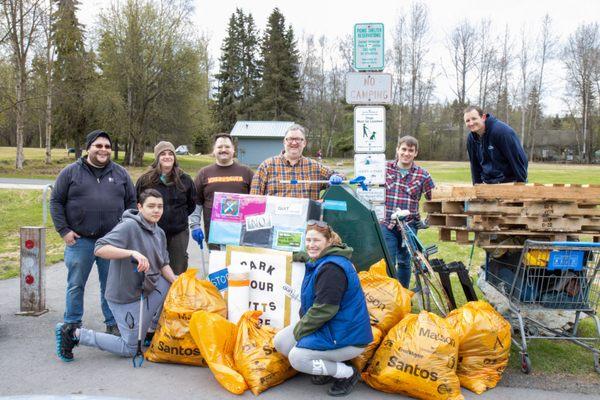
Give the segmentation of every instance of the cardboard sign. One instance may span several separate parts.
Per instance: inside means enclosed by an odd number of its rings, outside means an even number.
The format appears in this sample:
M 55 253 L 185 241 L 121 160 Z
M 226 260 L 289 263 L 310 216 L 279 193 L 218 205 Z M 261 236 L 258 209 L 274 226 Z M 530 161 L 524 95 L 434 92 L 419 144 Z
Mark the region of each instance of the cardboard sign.
M 262 310 L 261 322 L 265 325 L 282 328 L 290 324 L 291 314 L 291 299 L 285 295 L 283 285 L 287 284 L 293 287 L 292 280 L 292 254 L 288 252 L 243 246 L 227 246 L 226 255 L 226 262 L 229 267 L 228 310 L 228 319 L 236 324 L 245 310 Z

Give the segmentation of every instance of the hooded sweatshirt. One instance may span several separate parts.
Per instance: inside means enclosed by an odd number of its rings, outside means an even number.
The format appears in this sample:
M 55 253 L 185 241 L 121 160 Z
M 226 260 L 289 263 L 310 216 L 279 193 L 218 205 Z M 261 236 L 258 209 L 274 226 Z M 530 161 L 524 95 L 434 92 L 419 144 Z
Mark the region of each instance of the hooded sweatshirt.
M 113 230 L 98 240 L 95 245 L 95 250 L 106 245 L 111 245 L 118 248 L 138 251 L 149 259 L 150 269 L 144 273 L 137 272 L 137 267 L 130 258 L 111 260 L 109 270 L 105 294 L 106 299 L 114 303 L 125 304 L 139 300 L 143 284 L 144 295 L 148 296 L 155 288 L 163 267 L 169 264 L 169 258 L 167 250 L 165 232 L 156 224 L 152 224 L 145 220 L 138 210 L 126 210 L 123 214 L 121 222 L 115 226 Z

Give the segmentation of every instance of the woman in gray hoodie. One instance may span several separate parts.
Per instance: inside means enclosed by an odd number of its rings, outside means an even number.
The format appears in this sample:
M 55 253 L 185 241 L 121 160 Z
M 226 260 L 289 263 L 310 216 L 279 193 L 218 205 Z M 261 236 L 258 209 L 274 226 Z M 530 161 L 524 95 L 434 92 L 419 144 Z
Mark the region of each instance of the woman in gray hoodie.
M 156 189 L 147 189 L 138 196 L 137 210 L 126 210 L 120 223 L 115 226 L 113 230 L 98 240 L 95 245 L 95 255 L 107 259 L 111 259 L 107 282 L 105 296 L 121 333 L 120 337 L 62 323 L 57 324 L 55 329 L 57 354 L 61 360 L 68 362 L 73 360 L 73 348 L 79 344 L 94 347 L 126 357 L 133 356 L 136 352 L 138 329 L 140 322 L 144 333 L 148 330 L 155 314 L 161 307 L 170 285 L 176 278 L 169 264 L 165 233 L 157 224 L 163 213 L 163 197 Z M 145 304 L 141 322 L 139 317 L 140 303 L 142 291 Z

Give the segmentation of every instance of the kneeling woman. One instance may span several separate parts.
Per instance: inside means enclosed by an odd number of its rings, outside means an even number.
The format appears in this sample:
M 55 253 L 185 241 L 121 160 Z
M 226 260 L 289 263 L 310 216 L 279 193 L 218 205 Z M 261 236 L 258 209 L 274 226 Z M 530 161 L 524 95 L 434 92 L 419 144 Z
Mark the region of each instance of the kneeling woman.
M 163 212 L 163 200 L 159 191 L 147 188 L 138 198 L 137 210 L 126 210 L 123 214 L 122 221 L 110 232 L 96 242 L 94 255 L 111 260 L 105 295 L 121 333 L 121 337 L 82 328 L 74 328 L 71 324 L 58 323 L 55 330 L 58 356 L 64 361 L 73 361 L 72 351 L 75 346 L 82 345 L 93 347 L 123 356 L 133 356 L 137 349 L 138 327 L 140 323 L 144 333 L 148 330 L 154 315 L 161 307 L 170 285 L 176 278 L 169 264 L 165 233 L 157 224 Z M 142 291 L 144 303 L 143 312 L 140 317 L 140 302 Z
M 355 269 L 350 260 L 352 249 L 341 243 L 339 236 L 323 221 L 309 221 L 306 234 L 306 251 L 310 259 L 306 266 L 306 271 L 302 286 L 301 296 L 300 321 L 294 326 L 288 326 L 276 334 L 274 343 L 277 350 L 287 356 L 293 368 L 301 372 L 312 374 L 312 383 L 321 385 L 334 381 L 328 393 L 333 396 L 342 396 L 350 393 L 360 377 L 360 372 L 344 362 L 353 359 L 362 353 L 365 347 L 373 340 L 369 317 L 364 295 Z

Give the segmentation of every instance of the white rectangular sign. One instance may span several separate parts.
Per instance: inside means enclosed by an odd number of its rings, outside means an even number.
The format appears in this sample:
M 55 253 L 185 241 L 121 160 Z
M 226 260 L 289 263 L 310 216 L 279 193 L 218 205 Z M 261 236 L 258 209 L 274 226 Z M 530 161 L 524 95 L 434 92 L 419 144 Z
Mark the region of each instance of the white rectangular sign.
M 354 25 L 354 69 L 361 71 L 374 70 L 378 71 L 384 69 L 384 27 L 383 23 L 360 23 Z
M 385 152 L 385 138 L 386 116 L 385 107 L 381 106 L 358 106 L 354 108 L 354 148 L 355 152 Z
M 372 185 L 381 185 L 385 184 L 386 160 L 384 153 L 377 153 L 373 154 L 355 154 L 354 159 L 354 166 L 355 176 L 365 176 L 365 183 Z
M 360 188 L 356 190 L 357 196 L 361 199 L 367 202 L 385 202 L 385 187 L 369 187 L 367 191 L 361 190 Z
M 388 73 L 346 73 L 346 102 L 349 104 L 391 104 L 392 100 L 392 75 Z

